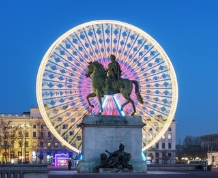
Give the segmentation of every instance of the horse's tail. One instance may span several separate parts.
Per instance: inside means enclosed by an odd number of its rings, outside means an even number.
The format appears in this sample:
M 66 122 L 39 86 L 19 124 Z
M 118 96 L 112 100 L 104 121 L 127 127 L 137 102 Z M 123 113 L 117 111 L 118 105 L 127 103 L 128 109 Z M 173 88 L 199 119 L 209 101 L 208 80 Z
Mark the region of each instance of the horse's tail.
M 139 85 L 137 81 L 133 80 L 130 81 L 135 85 L 135 93 L 139 102 L 142 104 L 144 103 L 143 101 L 143 97 L 142 99 L 139 89 Z

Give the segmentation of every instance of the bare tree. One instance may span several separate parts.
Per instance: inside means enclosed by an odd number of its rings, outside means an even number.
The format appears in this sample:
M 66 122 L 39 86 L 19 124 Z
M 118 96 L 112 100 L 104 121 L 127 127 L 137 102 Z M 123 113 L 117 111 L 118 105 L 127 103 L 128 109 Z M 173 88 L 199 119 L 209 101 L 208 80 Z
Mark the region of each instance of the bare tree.
M 202 159 L 206 159 L 207 155 L 207 151 L 201 147 L 201 142 L 200 137 L 193 136 L 187 135 L 184 140 L 183 142 L 183 146 L 182 144 L 178 150 L 177 148 L 177 156 L 178 154 L 180 158 L 183 157 L 185 157 L 189 159 L 196 159 L 194 158 L 198 157 Z
M 162 164 L 167 164 L 169 160 L 169 158 L 167 154 L 166 150 L 162 150 L 161 153 L 162 153 L 162 157 L 160 159 L 162 160 Z
M 23 129 L 24 128 L 20 127 L 18 129 L 18 134 L 17 138 L 18 140 L 18 144 L 20 148 L 21 156 L 21 160 L 19 160 L 19 164 L 20 163 L 22 162 L 22 158 L 23 152 L 22 154 L 22 149 L 24 145 L 24 134 L 25 134 Z
M 5 122 L 2 120 L 1 121 L 2 128 L 3 134 L 2 139 L 4 152 L 3 154 L 4 156 L 4 160 L 6 164 L 8 161 L 8 153 L 9 155 L 8 151 L 10 144 L 10 140 L 9 133 L 10 125 L 11 121 Z
M 11 125 L 11 121 L 4 122 L 1 118 L 0 137 L 0 146 L 3 145 L 4 153 L 3 152 L 4 158 L 4 162 L 7 163 L 8 161 L 9 153 L 14 150 L 14 144 L 16 139 L 16 135 L 17 127 Z M 0 148 L 1 150 L 1 146 Z

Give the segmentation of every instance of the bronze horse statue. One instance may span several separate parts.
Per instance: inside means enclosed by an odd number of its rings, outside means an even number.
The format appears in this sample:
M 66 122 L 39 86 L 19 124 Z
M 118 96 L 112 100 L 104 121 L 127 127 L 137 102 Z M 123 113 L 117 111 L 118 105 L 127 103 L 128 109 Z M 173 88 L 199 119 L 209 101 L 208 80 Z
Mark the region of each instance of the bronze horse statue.
M 86 96 L 89 106 L 90 106 L 94 108 L 94 105 L 91 104 L 89 98 L 98 96 L 97 97 L 100 105 L 100 110 L 99 114 L 101 115 L 102 111 L 103 113 L 102 101 L 101 97 L 103 97 L 105 92 L 105 80 L 107 77 L 107 72 L 104 68 L 102 64 L 96 61 L 94 62 L 89 62 L 88 68 L 85 75 L 86 77 L 90 77 L 91 73 L 92 75 L 92 89 L 93 93 L 88 94 L 87 97 Z M 120 78 L 118 82 L 119 84 L 116 89 L 112 90 L 110 90 L 110 95 L 112 94 L 121 93 L 124 98 L 126 99 L 126 101 L 121 107 L 121 112 L 123 109 L 123 107 L 129 103 L 131 103 L 134 111 L 133 112 L 131 115 L 133 116 L 136 111 L 135 105 L 133 100 L 130 97 L 130 95 L 132 91 L 132 82 L 135 86 L 135 93 L 139 102 L 142 104 L 143 104 L 143 100 L 140 94 L 139 90 L 139 86 L 138 82 L 134 80 L 124 79 Z

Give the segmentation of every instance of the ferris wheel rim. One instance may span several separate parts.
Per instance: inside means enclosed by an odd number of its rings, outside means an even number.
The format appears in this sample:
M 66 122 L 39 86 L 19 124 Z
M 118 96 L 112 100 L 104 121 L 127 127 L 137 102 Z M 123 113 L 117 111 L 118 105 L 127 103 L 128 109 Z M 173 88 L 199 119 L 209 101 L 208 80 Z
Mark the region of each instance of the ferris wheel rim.
M 173 93 L 172 98 L 172 104 L 170 109 L 170 113 L 168 117 L 170 117 L 165 124 L 161 131 L 161 133 L 165 133 L 170 125 L 172 121 L 176 111 L 176 109 L 178 102 L 178 85 L 176 76 L 175 71 L 171 62 L 168 56 L 163 49 L 156 40 L 155 40 L 147 33 L 139 28 L 127 23 L 118 21 L 110 20 L 95 20 L 97 21 L 92 21 L 84 23 L 73 28 L 69 30 L 58 38 L 50 47 L 45 54 L 41 62 L 37 75 L 37 81 L 36 90 L 37 100 L 39 107 L 40 112 L 46 124 L 51 131 L 57 138 L 59 140 L 65 145 L 69 148 L 76 152 L 80 151 L 74 147 L 64 140 L 57 132 L 53 127 L 47 115 L 43 104 L 42 91 L 42 86 L 43 72 L 45 69 L 46 64 L 48 60 L 48 56 L 52 53 L 57 45 L 61 42 L 68 36 L 79 29 L 86 27 L 90 25 L 99 24 L 104 24 L 106 23 L 119 25 L 132 29 L 136 31 L 143 36 L 145 36 L 158 50 L 164 58 L 169 69 L 173 86 L 172 89 Z M 160 139 L 162 135 L 160 134 L 154 138 L 149 144 L 144 147 L 142 151 L 144 151 L 150 147 Z

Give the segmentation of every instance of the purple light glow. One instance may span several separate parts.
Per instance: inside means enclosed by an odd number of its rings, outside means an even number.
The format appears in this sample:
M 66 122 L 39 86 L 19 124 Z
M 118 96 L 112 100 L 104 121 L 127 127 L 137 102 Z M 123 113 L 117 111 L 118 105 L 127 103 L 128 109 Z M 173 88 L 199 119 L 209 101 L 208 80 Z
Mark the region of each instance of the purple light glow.
M 61 165 L 59 164 L 67 165 L 67 161 L 69 160 L 69 155 L 67 154 L 55 154 L 55 161 L 54 165 L 57 166 Z

